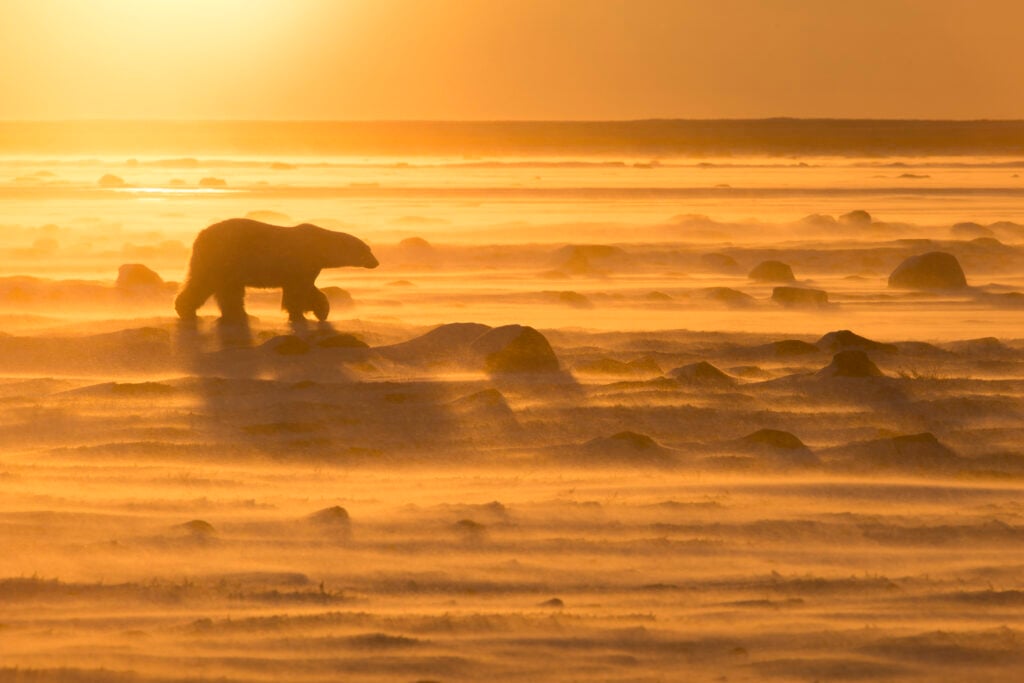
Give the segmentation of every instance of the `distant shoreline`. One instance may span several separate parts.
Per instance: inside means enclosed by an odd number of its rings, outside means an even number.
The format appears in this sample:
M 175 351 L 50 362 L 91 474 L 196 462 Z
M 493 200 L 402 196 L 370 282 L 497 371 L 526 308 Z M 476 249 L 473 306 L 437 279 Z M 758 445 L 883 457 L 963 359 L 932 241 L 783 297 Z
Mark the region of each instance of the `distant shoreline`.
M 764 156 L 886 156 L 973 155 L 1002 156 L 1024 155 L 1024 120 L 980 120 L 810 119 L 776 118 L 768 119 L 590 121 L 135 121 L 0 121 L 0 154 L 202 154 L 455 156 L 469 158 L 488 156 L 562 156 L 695 157 L 759 155 Z

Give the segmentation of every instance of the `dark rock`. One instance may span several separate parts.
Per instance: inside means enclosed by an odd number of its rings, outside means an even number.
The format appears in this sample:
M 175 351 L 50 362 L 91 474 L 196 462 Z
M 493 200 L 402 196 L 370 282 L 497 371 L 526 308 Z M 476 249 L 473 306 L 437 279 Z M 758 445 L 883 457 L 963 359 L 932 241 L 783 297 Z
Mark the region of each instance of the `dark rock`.
M 660 375 L 662 374 L 662 370 L 659 364 L 653 359 L 649 357 L 645 357 L 628 362 L 627 365 L 636 372 L 642 374 L 651 374 Z
M 978 237 L 970 240 L 969 244 L 977 248 L 992 250 L 1006 248 L 1006 245 L 994 237 Z
M 203 520 L 196 519 L 174 527 L 192 537 L 201 538 L 207 538 L 216 535 L 216 530 L 211 524 Z
M 754 306 L 757 302 L 753 297 L 741 291 L 726 287 L 715 287 L 704 290 L 704 294 L 708 300 L 733 308 L 741 308 Z
M 960 264 L 954 255 L 944 252 L 930 252 L 906 258 L 891 274 L 887 285 L 892 288 L 923 290 L 939 290 L 962 289 L 968 286 Z
M 424 239 L 420 237 L 410 237 L 400 241 L 397 246 L 397 250 L 399 257 L 403 263 L 415 265 L 433 265 L 437 260 L 438 255 L 434 247 Z
M 760 429 L 742 438 L 742 441 L 753 444 L 767 445 L 775 448 L 792 449 L 802 449 L 807 447 L 798 437 L 789 432 L 772 429 Z
M 828 305 L 828 294 L 823 290 L 807 288 L 783 286 L 778 286 L 773 289 L 772 300 L 784 306 L 791 307 L 822 307 Z
M 974 222 L 960 222 L 952 226 L 951 233 L 954 237 L 961 239 L 971 239 L 981 237 L 994 237 L 995 234 L 993 230 Z
M 556 267 L 568 273 L 579 275 L 599 275 L 628 264 L 629 260 L 627 253 L 622 248 L 606 245 L 569 245 L 555 250 L 553 257 Z
M 963 459 L 942 443 L 930 431 L 917 434 L 903 435 L 855 444 L 839 450 L 846 455 L 847 463 L 855 469 L 864 470 L 891 469 L 921 472 L 933 472 L 958 468 L 962 465 Z
M 791 282 L 795 280 L 795 277 L 791 267 L 787 264 L 774 260 L 768 260 L 760 263 L 749 272 L 748 277 L 753 280 L 768 282 Z
M 460 417 L 477 421 L 486 421 L 489 426 L 505 428 L 516 424 L 515 416 L 504 395 L 496 389 L 492 388 L 479 391 L 452 401 L 448 406 L 452 413 Z
M 564 291 L 556 293 L 559 302 L 575 308 L 593 308 L 593 303 L 587 297 L 574 291 Z
M 777 466 L 810 466 L 818 464 L 819 460 L 801 440 L 792 433 L 780 430 L 770 429 L 760 429 L 740 439 L 741 449 L 749 451 L 760 458 L 766 459 L 768 463 Z
M 732 385 L 737 381 L 713 365 L 704 361 L 700 361 L 671 370 L 668 374 L 681 383 L 699 385 Z
M 979 356 L 987 358 L 995 357 L 1000 358 L 1019 356 L 1019 352 L 995 337 L 979 338 L 952 342 L 948 345 L 953 351 L 970 356 Z
M 461 537 L 464 542 L 473 544 L 482 542 L 487 540 L 487 528 L 486 526 L 471 519 L 460 519 L 453 526 L 454 531 Z
M 559 362 L 547 339 L 534 328 L 517 325 L 509 325 L 492 329 L 486 332 L 473 342 L 471 346 L 472 350 L 483 357 L 485 369 L 492 374 L 542 373 L 557 373 L 560 369 Z
M 354 299 L 348 291 L 336 286 L 328 286 L 320 289 L 327 298 L 332 308 L 346 308 L 354 305 Z
M 669 450 L 660 445 L 648 435 L 626 430 L 607 437 L 596 438 L 583 445 L 583 450 L 589 462 L 603 462 L 611 464 L 646 464 L 667 465 L 674 461 Z
M 272 338 L 263 343 L 260 347 L 277 354 L 289 356 L 294 355 L 302 355 L 308 353 L 310 349 L 309 343 L 297 336 L 293 335 L 280 335 Z
M 104 174 L 98 181 L 98 186 L 105 188 L 117 188 L 124 187 L 126 184 L 124 180 L 120 177 L 112 174 Z
M 433 249 L 432 245 L 430 245 L 428 241 L 420 237 L 410 237 L 400 241 L 398 246 L 404 249 L 416 250 L 420 250 L 424 251 Z
M 818 340 L 815 345 L 822 350 L 831 353 L 836 353 L 842 350 L 857 349 L 865 351 L 892 353 L 898 352 L 898 348 L 893 344 L 883 343 L 871 340 L 856 334 L 849 330 L 838 330 L 827 333 Z
M 854 210 L 839 216 L 839 222 L 845 225 L 860 227 L 866 227 L 871 225 L 872 221 L 872 217 L 867 211 L 861 210 Z
M 822 214 L 811 214 L 800 219 L 800 223 L 817 228 L 832 228 L 836 226 L 837 222 L 834 216 Z
M 349 531 L 351 524 L 351 520 L 349 514 L 346 509 L 340 506 L 333 506 L 318 511 L 311 514 L 306 517 L 309 522 L 318 526 L 337 529 L 343 531 Z
M 439 326 L 416 338 L 389 346 L 379 347 L 375 350 L 386 358 L 405 363 L 434 363 L 448 361 L 469 361 L 468 354 L 473 341 L 492 330 L 489 326 L 478 323 L 450 323 Z
M 827 366 L 816 373 L 820 377 L 837 377 L 856 378 L 879 377 L 884 376 L 880 370 L 863 350 L 844 350 L 834 355 L 832 362 Z
M 157 273 L 146 266 L 141 264 L 124 264 L 119 267 L 116 283 L 117 287 L 123 289 L 146 288 L 159 288 L 164 285 L 164 281 Z
M 726 254 L 720 253 L 709 253 L 701 255 L 700 259 L 703 266 L 711 270 L 727 272 L 734 272 L 739 269 L 739 265 L 735 258 Z

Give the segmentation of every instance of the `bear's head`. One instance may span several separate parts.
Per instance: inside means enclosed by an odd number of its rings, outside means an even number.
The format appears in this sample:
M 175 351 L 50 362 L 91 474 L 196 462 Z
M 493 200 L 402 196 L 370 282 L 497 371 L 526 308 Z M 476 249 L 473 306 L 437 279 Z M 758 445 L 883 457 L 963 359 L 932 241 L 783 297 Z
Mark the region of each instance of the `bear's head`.
M 317 251 L 316 257 L 320 265 L 325 268 L 338 267 L 353 267 L 376 268 L 379 264 L 368 245 L 361 240 L 349 234 L 328 230 L 309 224 L 302 224 L 299 229 L 315 231 L 316 235 L 315 243 Z

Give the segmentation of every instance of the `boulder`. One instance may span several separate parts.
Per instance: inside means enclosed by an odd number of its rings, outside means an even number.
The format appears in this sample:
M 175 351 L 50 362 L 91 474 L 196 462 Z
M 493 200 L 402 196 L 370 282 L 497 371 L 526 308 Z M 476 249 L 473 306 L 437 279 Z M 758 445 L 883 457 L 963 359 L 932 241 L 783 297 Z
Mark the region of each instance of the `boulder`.
M 603 357 L 597 359 L 581 361 L 572 368 L 575 373 L 587 374 L 617 376 L 662 375 L 662 368 L 651 358 L 647 357 L 627 362 L 620 361 L 612 358 Z
M 795 277 L 791 267 L 787 264 L 776 260 L 768 260 L 760 263 L 749 272 L 748 277 L 753 280 L 765 282 L 791 282 L 795 280 Z
M 760 429 L 739 439 L 740 449 L 767 461 L 771 465 L 782 467 L 793 466 L 812 466 L 818 464 L 819 460 L 801 440 L 792 433 L 774 429 Z
M 834 216 L 822 214 L 810 214 L 799 220 L 801 224 L 815 228 L 834 228 L 837 222 Z
M 723 272 L 733 272 L 739 269 L 739 265 L 735 258 L 729 255 L 721 253 L 709 253 L 701 255 L 700 259 L 703 266 L 708 269 Z
M 863 350 L 844 350 L 834 355 L 832 362 L 827 366 L 816 373 L 818 377 L 835 377 L 856 378 L 879 377 L 884 376 L 880 370 Z
M 963 463 L 963 459 L 937 439 L 930 431 L 916 434 L 902 435 L 853 444 L 839 449 L 841 458 L 854 470 L 899 470 L 921 472 L 933 472 L 959 468 Z
M 704 290 L 705 297 L 710 301 L 732 308 L 741 308 L 750 307 L 756 305 L 756 300 L 750 295 L 738 290 L 726 287 L 714 287 Z
M 574 291 L 562 291 L 555 294 L 559 303 L 575 308 L 593 308 L 593 303 L 586 296 Z
M 437 253 L 434 247 L 426 240 L 420 237 L 410 237 L 400 241 L 397 246 L 397 254 L 401 263 L 415 265 L 432 265 L 436 263 L 437 259 Z
M 100 187 L 107 188 L 116 188 L 125 187 L 126 184 L 123 178 L 112 174 L 105 174 L 96 182 Z
M 883 343 L 871 340 L 856 334 L 849 330 L 838 330 L 824 334 L 814 345 L 823 351 L 834 353 L 844 350 L 857 349 L 864 351 L 895 353 L 899 350 L 894 344 Z
M 453 530 L 463 542 L 472 545 L 482 543 L 488 540 L 488 532 L 486 526 L 471 519 L 461 519 L 451 526 Z
M 116 285 L 119 289 L 133 289 L 142 288 L 149 289 L 162 287 L 164 283 L 163 279 L 154 271 L 142 264 L 124 264 L 119 267 Z
M 478 323 L 449 323 L 437 327 L 422 335 L 404 342 L 377 348 L 377 353 L 391 360 L 403 363 L 424 364 L 442 363 L 448 361 L 468 361 L 469 348 L 474 341 L 490 331 L 491 327 Z
M 627 430 L 608 437 L 597 438 L 583 444 L 583 452 L 588 462 L 603 462 L 607 464 L 667 465 L 672 463 L 674 459 L 670 451 L 645 434 Z
M 890 288 L 921 290 L 943 290 L 962 289 L 967 287 L 965 275 L 956 257 L 949 253 L 936 251 L 909 257 L 900 264 L 889 276 L 888 284 Z
M 552 256 L 556 267 L 568 273 L 578 275 L 597 275 L 604 274 L 613 269 L 628 264 L 629 260 L 627 253 L 621 248 L 608 245 L 569 245 L 556 250 Z
M 492 329 L 479 336 L 471 345 L 471 350 L 483 358 L 485 370 L 493 374 L 546 373 L 557 373 L 560 369 L 559 362 L 547 339 L 532 327 L 516 325 L 508 325 Z
M 791 433 L 786 431 L 771 429 L 761 429 L 747 435 L 740 440 L 746 443 L 770 446 L 774 448 L 791 449 L 803 449 L 807 447 L 800 439 Z
M 332 529 L 347 534 L 351 528 L 351 521 L 350 516 L 346 509 L 340 506 L 332 506 L 318 511 L 308 515 L 305 519 L 311 524 L 324 529 Z
M 991 229 L 975 222 L 961 222 L 953 225 L 951 229 L 951 233 L 955 238 L 962 239 L 972 239 L 980 237 L 995 237 L 995 232 Z
M 173 527 L 174 530 L 183 535 L 198 539 L 210 538 L 216 535 L 216 530 L 212 525 L 204 520 L 196 519 Z
M 778 286 L 773 288 L 772 300 L 786 307 L 823 307 L 828 305 L 828 294 L 823 290 L 808 288 L 784 286 Z
M 332 309 L 337 308 L 345 308 L 353 306 L 354 302 L 353 298 L 349 292 L 340 287 L 334 286 L 328 286 L 321 289 L 322 293 L 326 296 Z
M 303 339 L 295 335 L 279 335 L 268 340 L 261 345 L 261 348 L 276 354 L 286 356 L 302 355 L 308 353 L 310 349 L 309 343 Z
M 681 383 L 695 385 L 732 385 L 736 383 L 735 379 L 708 362 L 702 361 L 671 370 L 668 374 Z
M 383 358 L 405 364 L 436 366 L 446 365 L 473 370 L 483 369 L 493 374 L 544 373 L 560 373 L 559 362 L 546 338 L 534 328 L 520 325 L 508 325 L 494 328 L 478 323 L 450 323 L 438 327 L 416 338 L 396 344 L 375 348 L 374 352 Z
M 493 426 L 516 422 L 515 416 L 504 395 L 496 389 L 490 388 L 461 397 L 447 404 L 453 414 L 464 418 L 485 419 Z
M 872 222 L 872 217 L 867 211 L 861 210 L 854 210 L 839 216 L 839 222 L 845 225 L 860 227 L 870 226 Z

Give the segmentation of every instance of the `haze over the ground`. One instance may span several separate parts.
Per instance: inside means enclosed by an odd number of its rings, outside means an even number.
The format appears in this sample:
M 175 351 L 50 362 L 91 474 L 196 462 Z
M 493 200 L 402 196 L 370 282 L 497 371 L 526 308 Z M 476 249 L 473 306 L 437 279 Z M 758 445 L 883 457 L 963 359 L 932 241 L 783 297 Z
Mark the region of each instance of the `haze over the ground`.
M 1018 86 L 1020 3 L 580 0 L 0 0 L 0 681 L 19 683 L 278 683 L 478 681 L 653 683 L 664 681 L 1010 681 L 1024 668 L 1024 91 Z

